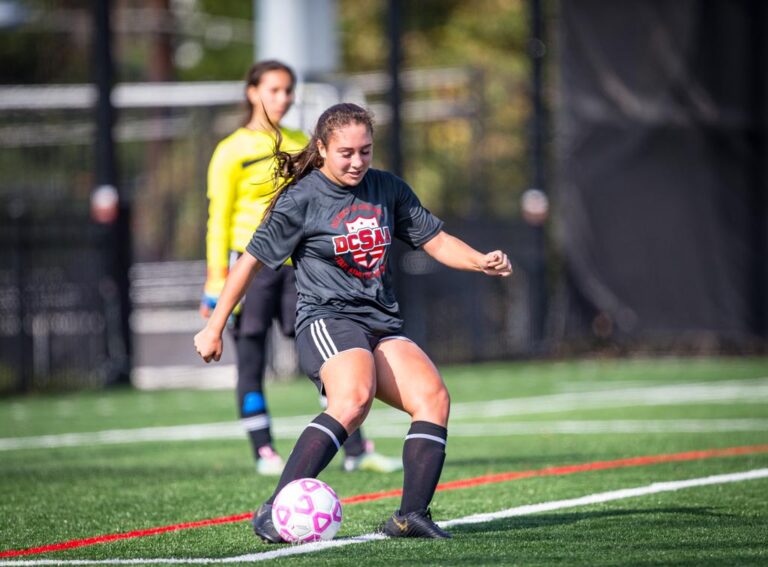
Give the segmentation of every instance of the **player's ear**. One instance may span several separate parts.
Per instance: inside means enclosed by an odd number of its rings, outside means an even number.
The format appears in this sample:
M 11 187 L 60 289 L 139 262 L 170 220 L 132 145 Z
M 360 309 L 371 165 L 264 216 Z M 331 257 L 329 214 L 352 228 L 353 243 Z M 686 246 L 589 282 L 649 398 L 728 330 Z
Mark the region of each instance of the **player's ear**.
M 262 104 L 258 89 L 255 85 L 249 85 L 246 89 L 246 95 L 252 105 L 256 108 Z
M 321 140 L 318 139 L 316 142 L 316 146 L 319 154 L 322 159 L 326 159 L 327 155 L 327 149 Z

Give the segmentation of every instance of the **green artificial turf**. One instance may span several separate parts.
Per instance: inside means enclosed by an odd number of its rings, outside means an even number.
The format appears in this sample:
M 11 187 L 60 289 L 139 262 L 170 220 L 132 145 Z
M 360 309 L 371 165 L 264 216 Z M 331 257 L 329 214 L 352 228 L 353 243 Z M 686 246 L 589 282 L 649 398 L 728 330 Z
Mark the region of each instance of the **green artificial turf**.
M 442 368 L 454 404 L 442 483 L 514 471 L 530 471 L 617 459 L 768 443 L 768 359 L 678 359 L 511 363 Z M 449 541 L 372 541 L 276 560 L 294 565 L 527 565 L 572 564 L 609 565 L 755 565 L 768 563 L 768 480 L 762 479 L 681 490 L 450 528 L 455 537 Z M 276 479 L 256 476 L 245 436 L 235 435 L 170 441 L 108 442 L 0 450 L 0 552 L 250 512 L 270 494 Z M 225 424 L 236 419 L 232 391 L 139 391 L 122 390 L 0 399 L 0 442 L 7 439 L 205 424 Z M 436 493 L 432 506 L 434 518 L 443 520 L 620 489 L 768 467 L 768 451 L 749 454 L 526 478 Z M 256 541 L 245 520 L 22 557 L 17 560 L 102 560 L 144 558 L 223 558 L 276 549 Z M 294 433 L 319 410 L 315 389 L 305 380 L 269 385 L 267 394 L 277 430 Z M 400 488 L 402 474 L 342 473 L 338 458 L 320 476 L 343 497 Z M 397 497 L 345 506 L 341 538 L 370 533 L 399 505 Z M 366 426 L 383 454 L 398 455 L 408 420 L 377 403 Z M 281 453 L 288 454 L 296 435 L 284 433 L 276 444 Z M 622 424 L 639 429 L 627 432 L 610 431 L 610 424 Z M 582 423 L 603 429 L 593 432 L 579 430 Z M 571 434 L 558 431 L 565 423 L 576 429 Z M 682 425 L 695 430 L 673 431 Z

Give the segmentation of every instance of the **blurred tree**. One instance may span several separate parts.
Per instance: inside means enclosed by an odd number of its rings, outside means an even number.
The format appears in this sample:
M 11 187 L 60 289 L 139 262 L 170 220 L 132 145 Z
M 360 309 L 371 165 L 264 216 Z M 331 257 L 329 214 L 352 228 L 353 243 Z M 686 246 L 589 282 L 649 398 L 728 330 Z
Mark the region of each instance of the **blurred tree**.
M 10 22 L 0 34 L 0 84 L 81 83 L 90 79 L 90 61 L 89 44 L 92 19 L 88 0 L 29 0 L 14 2 L 18 18 Z
M 183 80 L 234 80 L 242 77 L 253 56 L 252 2 L 244 0 L 113 0 L 113 30 L 115 34 L 115 58 L 118 82 L 158 80 L 158 76 Z M 90 81 L 90 49 L 93 0 L 7 0 L 12 17 L 0 23 L 0 84 L 84 83 Z
M 152 80 L 153 59 L 161 45 L 166 50 L 173 67 L 172 72 L 176 80 L 236 80 L 242 77 L 253 56 L 252 2 L 244 0 L 117 0 L 119 26 L 118 24 L 119 66 L 124 81 L 141 81 Z
M 186 0 L 182 2 L 176 2 L 175 14 L 182 30 L 186 30 L 187 34 L 178 38 L 175 55 L 179 80 L 238 80 L 244 78 L 247 69 L 253 61 L 253 0 Z
M 520 195 L 528 183 L 526 144 L 527 120 L 529 115 L 528 86 L 529 62 L 525 46 L 528 39 L 527 4 L 524 0 L 420 0 L 416 2 L 403 2 L 403 65 L 405 69 L 431 67 L 470 67 L 477 70 L 476 96 L 479 125 L 462 120 L 404 126 L 404 142 L 406 177 L 415 185 L 429 206 L 442 214 L 491 214 L 505 217 L 517 214 Z M 342 40 L 345 72 L 357 72 L 385 69 L 388 46 L 385 29 L 387 0 L 340 0 Z M 481 136 L 472 136 L 472 128 L 479 128 Z M 468 147 L 477 142 L 480 147 Z

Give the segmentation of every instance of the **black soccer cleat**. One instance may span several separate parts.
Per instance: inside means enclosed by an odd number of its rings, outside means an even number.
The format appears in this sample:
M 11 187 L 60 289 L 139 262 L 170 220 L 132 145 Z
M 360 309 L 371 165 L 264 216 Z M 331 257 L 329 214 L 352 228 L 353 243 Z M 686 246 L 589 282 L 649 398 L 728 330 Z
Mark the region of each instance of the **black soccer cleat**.
M 411 512 L 404 515 L 400 515 L 399 510 L 393 513 L 383 527 L 383 533 L 391 537 L 428 538 L 437 539 L 448 539 L 452 537 L 451 534 L 443 530 L 434 523 L 431 517 L 431 511 L 428 509 Z
M 272 505 L 264 503 L 257 510 L 253 515 L 252 520 L 252 526 L 255 534 L 265 543 L 285 543 L 273 524 L 272 515 Z

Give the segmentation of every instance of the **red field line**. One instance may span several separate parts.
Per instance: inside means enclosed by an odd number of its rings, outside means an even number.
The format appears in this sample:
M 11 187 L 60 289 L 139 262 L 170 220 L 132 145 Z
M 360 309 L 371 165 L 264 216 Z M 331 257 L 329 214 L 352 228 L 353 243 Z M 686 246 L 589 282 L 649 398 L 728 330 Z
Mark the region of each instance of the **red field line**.
M 704 450 L 670 454 L 655 455 L 546 468 L 534 470 L 502 473 L 443 483 L 437 486 L 438 491 L 454 490 L 533 477 L 567 475 L 582 472 L 642 466 L 671 462 L 690 461 L 768 452 L 768 444 Z M 155 535 L 168 532 L 220 524 L 243 521 L 251 518 L 252 512 L 235 515 L 153 528 L 100 536 L 64 542 L 26 549 L 10 550 L 0 552 L 0 558 L 38 554 L 75 548 L 119 540 Z M 392 490 L 358 495 L 342 499 L 343 504 L 353 504 L 400 496 L 402 490 Z
M 64 550 L 120 540 L 155 535 L 168 532 L 213 525 L 241 521 L 251 518 L 252 513 L 245 513 L 236 515 L 173 525 L 93 537 L 84 539 L 74 540 L 32 548 L 17 550 L 11 550 L 0 552 L 0 558 L 37 554 Z

